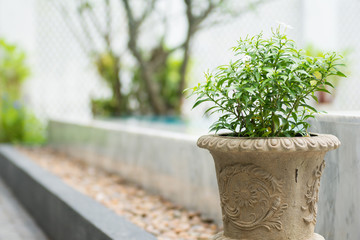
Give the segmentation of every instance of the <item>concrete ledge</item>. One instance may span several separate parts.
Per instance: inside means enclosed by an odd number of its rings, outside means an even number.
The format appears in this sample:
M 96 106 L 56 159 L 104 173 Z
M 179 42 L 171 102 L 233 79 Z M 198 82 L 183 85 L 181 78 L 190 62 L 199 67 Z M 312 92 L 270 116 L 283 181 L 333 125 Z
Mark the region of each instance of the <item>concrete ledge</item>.
M 136 226 L 90 198 L 76 191 L 62 182 L 60 179 L 44 170 L 19 153 L 12 146 L 0 145 L 0 175 L 19 200 L 51 240 L 108 240 L 112 239 L 133 240 L 152 240 L 156 238 L 142 229 Z
M 136 183 L 151 192 L 162 196 L 188 209 L 201 212 L 203 217 L 216 220 L 220 225 L 222 220 L 214 162 L 208 150 L 198 148 L 196 142 L 198 137 L 185 134 L 128 124 L 121 122 L 110 122 L 98 120 L 83 121 L 50 120 L 48 126 L 50 146 L 60 151 L 81 159 L 95 166 L 120 175 L 126 179 Z
M 349 113 L 345 115 L 331 113 L 327 115 L 323 114 L 315 120 L 308 121 L 313 125 L 310 130 L 313 132 L 331 134 L 336 135 L 341 142 L 341 147 L 334 151 L 329 152 L 326 156 L 326 166 L 321 180 L 320 195 L 318 205 L 318 212 L 317 223 L 315 231 L 321 234 L 327 240 L 351 240 L 360 239 L 360 209 L 358 206 L 360 199 L 360 188 L 357 186 L 360 181 L 360 115 Z

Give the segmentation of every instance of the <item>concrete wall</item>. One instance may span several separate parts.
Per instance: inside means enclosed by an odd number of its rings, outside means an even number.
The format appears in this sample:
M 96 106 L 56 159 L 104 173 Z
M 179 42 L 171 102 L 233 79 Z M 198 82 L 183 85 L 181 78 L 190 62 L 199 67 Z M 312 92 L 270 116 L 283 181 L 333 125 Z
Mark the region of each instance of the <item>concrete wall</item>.
M 213 160 L 207 150 L 199 149 L 196 145 L 197 137 L 176 133 L 133 126 L 123 125 L 116 123 L 97 121 L 78 123 L 52 120 L 49 124 L 49 140 L 51 145 L 74 156 L 111 171 L 118 173 L 127 179 L 137 183 L 149 190 L 188 208 L 202 212 L 204 216 L 221 222 L 217 184 Z
M 317 121 L 312 121 L 312 132 L 330 133 L 337 136 L 340 140 L 342 144 L 340 148 L 327 154 L 326 159 L 326 165 L 321 182 L 318 219 L 316 229 L 320 233 L 324 236 L 326 240 L 360 240 L 360 209 L 359 205 L 360 199 L 360 114 L 346 114 L 336 115 L 320 115 Z
M 50 144 L 57 148 L 110 170 L 116 172 L 148 189 L 191 209 L 197 210 L 221 223 L 218 193 L 213 161 L 210 154 L 206 151 L 196 147 L 197 137 L 181 134 L 98 121 L 78 123 L 52 120 L 49 125 L 49 134 Z M 360 208 L 356 206 L 360 199 L 360 169 L 360 116 L 330 115 L 319 116 L 317 121 L 313 122 L 312 132 L 330 133 L 338 136 L 342 144 L 340 148 L 327 154 L 326 159 L 326 167 L 321 183 L 321 193 L 319 205 L 318 221 L 316 231 L 324 236 L 328 240 L 360 240 Z
M 138 240 L 157 240 L 154 236 L 130 222 L 123 217 L 117 215 L 112 211 L 101 204 L 77 191 L 66 184 L 60 179 L 39 166 L 35 163 L 25 157 L 12 147 L 4 145 L 0 145 L 0 176 L 13 193 L 24 207 L 50 239 L 55 240 Z M 1 240 L 16 240 L 13 238 L 1 238 Z M 2 224 L 8 224 L 3 221 Z

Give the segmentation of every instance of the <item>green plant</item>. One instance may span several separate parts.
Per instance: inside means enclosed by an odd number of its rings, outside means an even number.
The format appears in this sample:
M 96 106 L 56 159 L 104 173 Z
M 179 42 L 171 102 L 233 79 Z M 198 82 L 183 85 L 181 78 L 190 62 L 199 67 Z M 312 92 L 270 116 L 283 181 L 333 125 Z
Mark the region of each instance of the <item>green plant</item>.
M 29 111 L 25 107 L 20 100 L 22 85 L 25 80 L 30 74 L 30 70 L 26 62 L 26 53 L 16 46 L 8 43 L 4 40 L 0 38 L 0 142 L 7 142 L 18 143 L 39 144 L 45 142 L 45 131 L 41 122 Z
M 118 115 L 123 115 L 129 113 L 128 98 L 127 94 L 121 93 L 120 70 L 120 58 L 111 50 L 106 51 L 108 52 L 102 53 L 92 53 L 95 60 L 96 69 L 101 77 L 105 82 L 112 92 L 112 96 L 108 99 L 91 99 L 93 114 L 103 116 L 101 112 L 106 112 L 111 109 L 109 116 Z M 101 106 L 104 106 L 105 108 L 101 110 Z M 111 105 L 111 108 L 108 108 L 109 104 Z M 102 101 L 105 104 L 101 104 Z
M 331 94 L 331 95 L 325 92 L 317 92 L 316 95 L 319 99 L 319 103 L 327 103 L 331 102 L 336 94 L 336 88 L 339 84 L 342 79 L 341 76 L 334 75 L 327 78 L 327 81 L 331 83 L 335 88 L 330 88 L 325 86 L 325 87 Z M 318 48 L 311 44 L 308 44 L 305 48 L 305 54 L 309 56 L 316 57 L 324 57 L 324 53 Z M 350 49 L 347 49 L 343 51 L 342 50 L 341 54 L 344 58 L 343 62 L 345 62 L 347 66 L 343 67 L 341 70 L 343 72 L 347 75 L 349 75 L 348 58 L 349 52 L 350 54 Z
M 7 43 L 4 39 L 0 39 L 0 94 L 6 94 L 10 96 L 15 99 L 20 97 L 21 93 L 21 86 L 25 79 L 29 76 L 30 72 L 29 68 L 26 64 L 26 53 L 14 45 Z
M 313 117 L 318 111 L 307 103 L 310 97 L 316 100 L 315 92 L 320 91 L 329 92 L 324 86 L 334 86 L 326 79 L 330 76 L 346 76 L 336 68 L 344 64 L 339 63 L 340 57 L 335 53 L 329 53 L 322 57 L 314 57 L 306 56 L 303 51 L 297 49 L 293 40 L 288 39 L 281 29 L 272 30 L 272 36 L 267 39 L 261 34 L 251 37 L 247 37 L 238 41 L 238 46 L 233 48 L 237 59 L 228 65 L 219 66 L 215 73 L 206 73 L 206 82 L 192 88 L 192 94 L 198 95 L 193 108 L 204 102 L 211 102 L 215 105 L 208 108 L 205 112 L 221 114 L 219 118 L 211 127 L 210 131 L 230 130 L 234 136 L 257 137 L 280 137 L 287 136 L 308 135 L 309 124 L 306 120 Z
M 114 115 L 117 111 L 117 106 L 118 106 L 116 102 L 113 98 L 108 99 L 104 98 L 105 99 L 91 99 L 91 107 L 92 113 L 96 116 L 109 117 L 113 117 Z
M 168 115 L 177 115 L 180 111 L 180 100 L 177 95 L 179 82 L 181 81 L 181 77 L 180 70 L 182 63 L 182 59 L 171 56 L 165 58 L 163 63 L 157 65 L 152 68 L 153 74 L 153 82 L 159 86 L 158 93 L 159 98 L 163 101 Z M 130 94 L 135 97 L 138 102 L 141 103 L 138 109 L 141 114 L 147 114 L 151 113 L 151 103 L 147 100 L 146 87 L 142 79 L 141 74 L 141 70 L 137 67 L 136 67 L 133 74 L 132 83 Z
M 320 49 L 311 44 L 308 44 L 304 49 L 306 55 L 309 56 L 314 57 L 318 57 L 323 58 L 325 55 L 325 53 Z M 343 65 L 345 66 L 340 70 L 343 72 L 347 75 L 349 74 L 349 68 L 348 55 L 349 55 L 351 51 L 350 49 L 346 49 L 340 52 L 340 53 L 343 58 L 343 63 L 344 61 L 347 66 Z M 341 80 L 341 76 L 334 75 L 327 78 L 327 82 L 328 81 L 336 88 Z
M 22 143 L 29 144 L 40 144 L 44 143 L 45 139 L 45 129 L 40 121 L 36 117 L 36 116 L 26 109 L 24 105 L 19 101 L 12 101 L 6 97 L 2 97 L 2 102 L 0 110 L 0 142 Z

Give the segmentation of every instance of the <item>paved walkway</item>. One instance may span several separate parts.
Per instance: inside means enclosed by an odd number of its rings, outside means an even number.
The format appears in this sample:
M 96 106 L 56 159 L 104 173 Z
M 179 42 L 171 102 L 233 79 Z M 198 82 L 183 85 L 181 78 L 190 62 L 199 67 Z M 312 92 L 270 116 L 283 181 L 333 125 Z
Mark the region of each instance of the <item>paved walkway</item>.
M 20 204 L 15 198 L 0 178 L 0 240 L 49 240 L 39 228 L 34 221 L 23 208 Z

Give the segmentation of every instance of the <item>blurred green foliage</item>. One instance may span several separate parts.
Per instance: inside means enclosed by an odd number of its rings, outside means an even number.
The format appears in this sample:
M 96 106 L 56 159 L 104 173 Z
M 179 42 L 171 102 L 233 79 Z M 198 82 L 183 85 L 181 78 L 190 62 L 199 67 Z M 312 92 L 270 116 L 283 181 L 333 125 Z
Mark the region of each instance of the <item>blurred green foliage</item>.
M 95 99 L 91 99 L 91 109 L 94 116 L 109 117 L 116 116 L 117 110 L 117 102 L 113 99 L 115 98 L 99 98 Z
M 165 63 L 156 68 L 153 68 L 154 73 L 153 76 L 153 81 L 157 83 L 160 88 L 159 91 L 159 96 L 165 104 L 166 109 L 173 110 L 172 114 L 175 115 L 180 112 L 180 103 L 181 99 L 177 95 L 179 83 L 181 79 L 180 70 L 182 63 L 182 59 L 172 56 L 168 56 Z M 149 110 L 151 109 L 150 102 L 145 99 L 147 99 L 146 92 L 146 87 L 144 81 L 142 81 L 141 73 L 139 68 L 135 68 L 133 77 L 132 81 L 132 85 L 131 96 L 136 97 L 137 102 L 142 104 L 137 108 L 141 114 L 150 114 Z
M 137 114 L 144 115 L 151 113 L 151 103 L 147 100 L 148 98 L 144 81 L 142 81 L 141 72 L 138 66 L 132 69 L 133 74 L 129 92 L 122 94 L 122 101 L 119 107 L 119 101 L 115 98 L 116 94 L 114 91 L 112 97 L 108 98 L 91 99 L 91 105 L 92 113 L 96 116 L 107 117 L 111 117 L 120 115 L 124 116 Z M 181 78 L 180 71 L 182 60 L 173 56 L 167 58 L 165 64 L 162 64 L 156 68 L 153 68 L 153 78 L 152 80 L 160 86 L 159 94 L 167 109 L 178 109 L 180 106 L 180 100 L 177 95 L 178 87 Z M 115 75 L 116 69 L 115 70 L 116 64 L 112 57 L 108 55 L 103 55 L 96 62 L 96 64 L 98 71 L 111 89 L 116 89 L 115 85 L 118 80 Z M 140 104 L 131 106 L 129 102 L 137 103 Z
M 14 45 L 7 43 L 4 39 L 0 39 L 0 142 L 22 143 L 31 144 L 42 144 L 45 140 L 45 130 L 42 123 L 27 109 L 21 101 L 21 94 L 22 86 L 25 80 L 30 74 L 30 70 L 26 62 L 26 53 Z
M 112 52 L 107 51 L 103 53 L 92 53 L 97 71 L 106 84 L 112 91 L 112 96 L 106 99 L 100 98 L 96 98 L 91 99 L 91 107 L 93 115 L 96 116 L 106 117 L 122 115 L 127 115 L 130 111 L 128 103 L 128 94 L 121 92 L 120 69 L 120 61 L 119 57 Z
M 168 44 L 169 22 L 174 17 L 165 10 L 160 0 L 141 0 L 137 1 L 123 0 L 118 1 L 114 0 L 97 1 L 89 0 L 75 1 L 75 4 L 65 4 L 66 1 L 56 0 L 56 5 L 65 23 L 82 49 L 95 65 L 99 75 L 111 91 L 111 95 L 107 98 L 92 98 L 91 107 L 94 116 L 126 116 L 135 115 L 180 116 L 184 98 L 182 93 L 187 84 L 192 54 L 192 42 L 201 29 L 210 28 L 253 10 L 259 5 L 266 2 L 265 0 L 246 0 L 240 5 L 233 3 L 237 1 L 225 0 L 218 1 L 210 0 L 181 0 L 182 8 L 181 14 L 187 30 L 177 44 Z M 120 30 L 118 25 L 119 21 L 117 15 L 123 16 Z M 155 31 L 148 29 L 148 23 L 156 26 Z M 151 44 L 143 44 L 146 38 L 151 38 Z M 133 61 L 129 60 L 130 54 Z M 216 17 L 222 15 L 221 19 Z
M 24 52 L 20 50 L 14 45 L 6 43 L 4 39 L 0 39 L 0 91 L 2 94 L 6 93 L 10 96 L 15 99 L 19 98 L 21 93 L 21 87 L 25 79 L 29 76 L 30 72 L 28 67 L 25 62 L 26 56 Z
M 334 99 L 336 95 L 336 90 L 342 79 L 340 76 L 334 75 L 333 76 L 329 76 L 327 80 L 336 88 L 327 87 L 329 86 L 324 86 L 329 92 L 330 93 L 324 92 L 317 92 L 315 93 L 318 99 L 318 103 L 321 104 L 327 104 L 331 103 Z M 308 44 L 305 49 L 305 53 L 307 56 L 321 58 L 325 56 L 325 54 L 321 49 L 317 47 L 312 44 Z M 338 66 L 337 69 L 343 72 L 347 75 L 350 75 L 348 57 L 350 53 L 350 49 L 346 49 L 341 52 L 340 53 L 343 58 L 343 60 L 344 66 Z
M 305 48 L 305 54 L 312 57 L 316 57 L 321 58 L 325 56 L 325 55 L 324 51 L 323 51 L 312 44 L 308 44 Z M 340 55 L 344 58 L 343 59 L 344 66 L 338 68 L 347 75 L 349 75 L 349 64 L 347 60 L 350 50 L 349 49 L 341 52 L 340 51 Z M 333 84 L 335 88 L 328 90 L 334 91 L 339 84 L 340 80 L 345 79 L 335 75 L 333 76 L 328 77 L 328 81 Z

